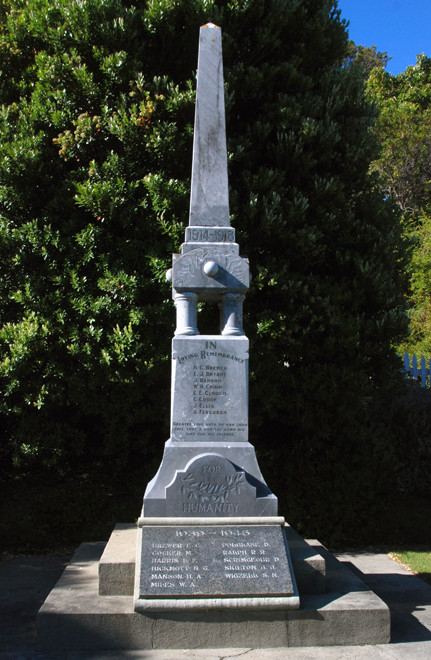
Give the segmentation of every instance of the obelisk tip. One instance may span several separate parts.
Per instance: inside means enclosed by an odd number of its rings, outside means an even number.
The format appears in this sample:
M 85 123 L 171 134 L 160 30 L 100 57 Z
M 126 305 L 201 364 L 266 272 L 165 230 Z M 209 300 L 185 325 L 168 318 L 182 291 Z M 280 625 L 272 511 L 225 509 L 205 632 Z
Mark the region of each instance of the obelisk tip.
M 210 22 L 206 24 L 200 27 L 204 28 L 213 28 L 220 29 L 220 27 Z
M 229 214 L 229 206 L 224 96 L 221 29 L 211 23 L 209 23 L 200 30 L 193 151 L 193 155 L 189 226 L 201 226 L 230 227 Z M 210 32 L 203 28 L 210 28 Z

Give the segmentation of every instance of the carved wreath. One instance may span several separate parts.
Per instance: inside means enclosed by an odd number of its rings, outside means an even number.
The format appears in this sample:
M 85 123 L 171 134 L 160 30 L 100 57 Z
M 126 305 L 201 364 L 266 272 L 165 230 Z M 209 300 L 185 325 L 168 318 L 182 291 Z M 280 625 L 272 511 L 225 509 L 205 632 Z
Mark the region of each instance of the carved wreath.
M 185 477 L 181 478 L 182 483 L 181 492 L 187 494 L 187 499 L 202 502 L 211 501 L 215 503 L 220 502 L 226 502 L 229 493 L 232 492 L 239 494 L 239 488 L 246 478 L 244 472 L 240 472 L 233 476 L 226 476 L 224 482 L 218 484 L 206 483 L 203 481 L 197 481 L 192 473 L 187 473 Z

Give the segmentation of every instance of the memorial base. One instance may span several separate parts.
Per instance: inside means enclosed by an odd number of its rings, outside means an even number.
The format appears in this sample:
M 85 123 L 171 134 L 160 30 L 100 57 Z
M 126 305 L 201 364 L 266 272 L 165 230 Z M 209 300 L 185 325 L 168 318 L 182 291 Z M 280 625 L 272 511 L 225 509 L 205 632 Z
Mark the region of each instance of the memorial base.
M 153 649 L 261 648 L 380 644 L 389 642 L 390 618 L 388 607 L 359 579 L 337 561 L 328 551 L 315 541 L 306 542 L 287 525 L 286 532 L 301 600 L 300 609 L 237 611 L 233 609 L 141 613 L 134 611 L 133 585 L 135 571 L 136 525 L 117 525 L 108 543 L 86 543 L 81 545 L 38 613 L 38 646 L 46 652 Z

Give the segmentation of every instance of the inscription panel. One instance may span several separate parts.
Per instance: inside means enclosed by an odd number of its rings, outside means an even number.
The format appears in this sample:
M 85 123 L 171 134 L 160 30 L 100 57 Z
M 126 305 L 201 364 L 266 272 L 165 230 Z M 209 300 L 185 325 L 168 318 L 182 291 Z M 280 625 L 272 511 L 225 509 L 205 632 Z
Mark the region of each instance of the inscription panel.
M 218 242 L 235 242 L 235 229 L 230 227 L 200 227 L 202 226 L 192 227 L 186 227 L 185 241 L 190 242 L 207 242 L 211 243 Z
M 227 458 L 213 454 L 203 454 L 192 461 L 188 464 L 185 471 L 177 471 L 175 479 L 166 489 L 166 502 L 171 516 L 197 517 L 243 516 L 250 515 L 255 511 L 256 499 L 256 488 L 247 482 L 245 471 L 237 470 Z
M 179 441 L 248 441 L 248 340 L 243 337 L 232 339 L 212 338 L 208 337 L 176 337 L 173 341 L 173 379 L 171 425 L 171 439 Z
M 216 526 L 142 527 L 142 557 L 140 577 L 140 598 L 152 598 L 244 596 L 288 596 L 294 593 L 286 549 L 284 530 L 277 525 L 241 526 Z

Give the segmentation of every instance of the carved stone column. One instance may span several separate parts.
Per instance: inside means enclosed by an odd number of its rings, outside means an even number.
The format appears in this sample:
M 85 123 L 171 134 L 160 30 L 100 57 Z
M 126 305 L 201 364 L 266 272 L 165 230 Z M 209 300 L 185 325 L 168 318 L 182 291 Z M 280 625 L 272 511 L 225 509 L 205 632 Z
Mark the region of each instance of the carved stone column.
M 244 335 L 244 332 L 242 324 L 243 310 L 243 302 L 245 297 L 243 294 L 227 293 L 222 296 L 222 329 L 221 334 L 225 336 L 235 336 Z
M 176 293 L 174 300 L 176 308 L 176 326 L 175 335 L 198 335 L 199 333 L 197 326 L 197 306 L 198 294 L 191 292 L 187 292 L 183 293 Z

